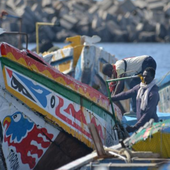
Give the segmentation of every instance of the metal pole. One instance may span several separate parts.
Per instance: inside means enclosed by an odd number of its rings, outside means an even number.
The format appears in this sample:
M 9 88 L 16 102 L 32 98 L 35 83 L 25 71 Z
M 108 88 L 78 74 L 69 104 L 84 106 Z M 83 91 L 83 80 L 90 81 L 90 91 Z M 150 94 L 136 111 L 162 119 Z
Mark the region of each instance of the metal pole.
M 140 78 L 140 75 L 135 75 L 133 76 L 125 77 L 113 79 L 107 80 L 105 81 L 110 82 L 119 81 L 129 79 L 136 78 Z
M 6 13 L 2 16 L 6 16 L 6 17 L 18 19 L 20 21 L 19 32 L 23 31 L 22 30 L 22 18 L 14 15 L 11 15 L 7 13 Z M 20 50 L 22 46 L 21 44 L 22 44 L 21 38 L 21 34 L 23 34 L 22 32 L 19 36 L 19 40 L 18 47 Z M 1 18 L 1 20 L 2 20 L 2 19 Z M 9 33 L 9 32 L 8 31 L 8 33 Z M 14 32 L 14 34 L 15 34 L 15 33 Z
M 109 99 L 111 106 L 112 112 L 112 116 L 115 122 L 116 125 L 117 123 L 117 118 L 116 120 L 114 109 L 113 104 L 111 100 L 111 95 L 108 83 L 106 80 L 106 86 Z
M 36 51 L 38 55 L 39 51 L 39 31 L 38 33 L 39 26 L 43 25 L 44 26 L 48 26 L 46 25 L 51 26 L 57 25 L 55 23 L 51 23 L 41 22 L 36 22 Z
M 36 51 L 38 55 L 39 51 L 39 36 L 38 33 L 39 35 L 38 28 L 38 23 L 36 23 Z
M 22 42 L 21 35 L 20 33 L 19 40 L 19 49 L 23 48 L 22 47 Z M 20 23 L 19 32 L 23 31 L 22 30 L 22 18 L 19 18 Z
M 25 35 L 26 37 L 26 49 L 28 49 L 28 34 L 23 32 L 3 32 L 3 34 L 11 34 L 16 35 L 20 34 L 21 35 Z

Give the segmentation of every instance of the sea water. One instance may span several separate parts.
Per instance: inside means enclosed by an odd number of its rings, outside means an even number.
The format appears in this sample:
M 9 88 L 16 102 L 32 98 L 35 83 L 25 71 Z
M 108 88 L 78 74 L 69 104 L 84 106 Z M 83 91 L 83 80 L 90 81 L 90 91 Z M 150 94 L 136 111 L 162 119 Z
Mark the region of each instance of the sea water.
M 144 55 L 148 55 L 152 56 L 155 60 L 157 64 L 156 76 L 154 77 L 159 78 L 160 78 L 166 75 L 170 70 L 170 43 L 98 43 L 95 45 L 102 48 L 106 51 L 114 55 L 117 59 L 121 59 L 134 56 Z M 60 43 L 53 43 L 54 46 L 57 46 L 61 48 L 68 44 Z M 30 50 L 34 48 L 35 48 L 36 44 L 29 44 L 28 47 Z

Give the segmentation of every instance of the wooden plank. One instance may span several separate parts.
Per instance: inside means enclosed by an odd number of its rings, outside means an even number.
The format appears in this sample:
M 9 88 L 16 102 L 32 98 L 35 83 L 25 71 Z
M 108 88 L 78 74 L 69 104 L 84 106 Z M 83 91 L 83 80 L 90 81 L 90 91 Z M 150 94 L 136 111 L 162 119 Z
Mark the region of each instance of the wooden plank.
M 103 147 L 103 145 L 99 135 L 96 128 L 94 124 L 90 123 L 89 125 L 88 123 L 88 127 L 94 143 L 96 151 L 97 151 L 98 156 L 102 156 L 107 154 L 106 153 Z
M 136 152 L 138 151 L 134 152 L 131 153 L 133 157 L 146 158 L 160 158 L 160 154 L 156 153 L 148 152 L 142 151 Z
M 137 167 L 135 168 L 140 167 L 158 167 L 159 164 L 157 163 L 108 163 L 110 164 L 106 163 L 102 163 L 98 164 L 94 164 L 90 166 L 94 168 L 95 166 L 97 168 L 98 167 L 102 168 L 100 167 L 113 167 L 126 168 L 130 168 Z

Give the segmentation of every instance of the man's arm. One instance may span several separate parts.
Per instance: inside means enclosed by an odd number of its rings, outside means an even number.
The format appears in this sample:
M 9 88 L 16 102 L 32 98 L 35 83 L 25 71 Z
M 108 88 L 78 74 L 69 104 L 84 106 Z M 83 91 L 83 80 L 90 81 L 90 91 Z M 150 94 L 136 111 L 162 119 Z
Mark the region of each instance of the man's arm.
M 120 81 L 118 81 L 115 88 L 114 95 L 115 95 L 122 92 L 124 89 L 124 80 Z M 120 75 L 119 78 L 125 77 L 125 74 L 124 73 Z
M 124 81 L 118 81 L 118 82 L 115 88 L 114 95 L 115 95 L 122 92 L 124 88 Z
M 130 98 L 137 93 L 138 88 L 139 90 L 139 85 L 138 85 L 133 88 L 125 92 L 122 92 L 116 95 L 111 97 L 112 101 L 115 101 L 129 99 Z

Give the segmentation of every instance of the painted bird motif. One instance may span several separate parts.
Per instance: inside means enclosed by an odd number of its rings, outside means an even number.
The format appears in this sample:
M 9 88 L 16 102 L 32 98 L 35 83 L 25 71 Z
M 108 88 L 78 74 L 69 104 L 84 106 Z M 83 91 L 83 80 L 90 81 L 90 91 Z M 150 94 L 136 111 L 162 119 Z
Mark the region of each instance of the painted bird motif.
M 5 129 L 4 138 L 4 142 L 7 142 L 9 147 L 12 146 L 16 148 L 16 152 L 21 154 L 21 160 L 23 164 L 28 164 L 30 168 L 31 169 L 35 167 L 36 163 L 40 158 L 43 154 L 45 152 L 44 149 L 46 149 L 50 146 L 53 135 L 47 132 L 48 131 L 44 128 L 39 128 L 32 122 L 27 118 L 23 116 L 24 115 L 20 112 L 16 112 L 12 115 L 6 116 L 3 121 L 3 126 Z M 38 160 L 36 160 L 35 155 L 32 154 L 37 154 Z

